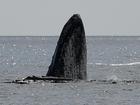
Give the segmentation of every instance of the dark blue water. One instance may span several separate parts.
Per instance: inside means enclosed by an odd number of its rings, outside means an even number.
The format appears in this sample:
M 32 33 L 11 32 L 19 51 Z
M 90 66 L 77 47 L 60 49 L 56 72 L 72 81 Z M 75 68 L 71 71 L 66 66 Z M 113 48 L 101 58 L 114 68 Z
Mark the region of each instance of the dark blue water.
M 6 81 L 11 81 L 16 79 L 20 79 L 25 77 L 31 75 L 41 76 L 46 74 L 49 64 L 51 63 L 51 59 L 55 49 L 58 37 L 0 37 L 0 105 L 61 105 L 140 105 L 140 83 L 125 83 L 119 82 L 116 84 L 108 84 L 96 82 L 87 82 L 83 81 L 76 83 L 45 83 L 43 82 L 27 84 L 28 85 L 12 84 L 2 83 Z M 111 80 L 116 81 L 131 80 L 135 80 L 140 81 L 140 69 L 139 71 L 140 65 L 140 37 L 105 37 L 101 36 L 99 37 L 87 37 L 88 62 L 87 67 L 88 76 L 88 80 Z

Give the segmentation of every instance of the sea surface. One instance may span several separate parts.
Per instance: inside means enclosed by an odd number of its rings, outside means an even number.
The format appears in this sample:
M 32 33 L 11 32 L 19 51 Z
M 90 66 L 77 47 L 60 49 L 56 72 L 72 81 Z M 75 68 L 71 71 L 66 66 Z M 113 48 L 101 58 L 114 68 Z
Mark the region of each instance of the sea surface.
M 59 37 L 54 36 L 52 37 L 47 36 L 47 37 L 2 37 L 1 35 L 0 40 L 0 105 L 140 105 L 140 37 L 136 36 L 135 37 L 111 36 L 87 36 L 87 51 L 88 55 L 87 66 L 88 77 L 87 81 L 72 82 L 66 83 L 56 83 L 36 82 L 28 84 L 24 84 L 4 83 L 6 82 L 24 78 L 28 76 L 34 75 L 39 76 L 46 75 L 48 67 L 51 62 L 52 57 Z

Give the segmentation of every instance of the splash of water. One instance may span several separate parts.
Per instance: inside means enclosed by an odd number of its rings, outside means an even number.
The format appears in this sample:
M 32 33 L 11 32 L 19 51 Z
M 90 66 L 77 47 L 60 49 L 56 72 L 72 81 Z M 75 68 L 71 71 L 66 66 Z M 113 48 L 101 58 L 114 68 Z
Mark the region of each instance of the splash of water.
M 107 79 L 109 81 L 118 81 L 122 80 L 115 75 L 110 75 L 112 76 L 108 76 Z

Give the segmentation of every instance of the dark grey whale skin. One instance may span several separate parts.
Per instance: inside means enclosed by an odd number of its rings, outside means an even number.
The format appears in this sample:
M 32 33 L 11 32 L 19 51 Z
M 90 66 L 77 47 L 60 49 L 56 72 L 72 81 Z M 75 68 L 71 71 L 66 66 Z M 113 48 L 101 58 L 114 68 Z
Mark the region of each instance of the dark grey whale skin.
M 84 28 L 83 23 L 79 14 L 74 14 L 68 21 L 64 26 L 63 30 L 62 31 L 58 41 L 57 44 L 54 54 L 52 58 L 52 61 L 49 67 L 49 69 L 46 75 L 47 76 L 59 77 L 70 78 L 73 80 L 86 80 L 87 76 L 86 65 L 87 67 L 87 54 L 86 41 L 85 32 Z

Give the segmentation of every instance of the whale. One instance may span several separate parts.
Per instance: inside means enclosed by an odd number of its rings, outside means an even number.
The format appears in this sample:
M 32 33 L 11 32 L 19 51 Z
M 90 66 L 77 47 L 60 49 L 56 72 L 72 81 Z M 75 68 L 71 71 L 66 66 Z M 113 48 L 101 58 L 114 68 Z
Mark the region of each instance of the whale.
M 26 76 L 28 77 L 21 79 L 23 80 L 15 80 L 11 82 L 4 82 L 7 83 L 26 84 L 30 83 L 32 81 L 46 81 L 54 83 L 61 83 L 70 81 L 85 80 L 87 79 L 87 54 L 86 39 L 84 27 L 82 20 L 79 14 L 74 14 L 67 22 L 64 26 L 60 35 L 59 39 L 57 43 L 56 48 L 52 57 L 52 60 L 50 64 L 47 72 L 45 76 Z
M 87 54 L 86 39 L 84 27 L 82 20 L 79 14 L 74 14 L 67 22 L 64 26 L 61 33 L 58 41 L 57 44 L 54 54 L 52 58 L 52 61 L 49 67 L 48 71 L 46 75 L 47 77 L 51 76 L 52 77 L 59 77 L 68 78 L 74 80 L 86 80 L 87 76 Z

